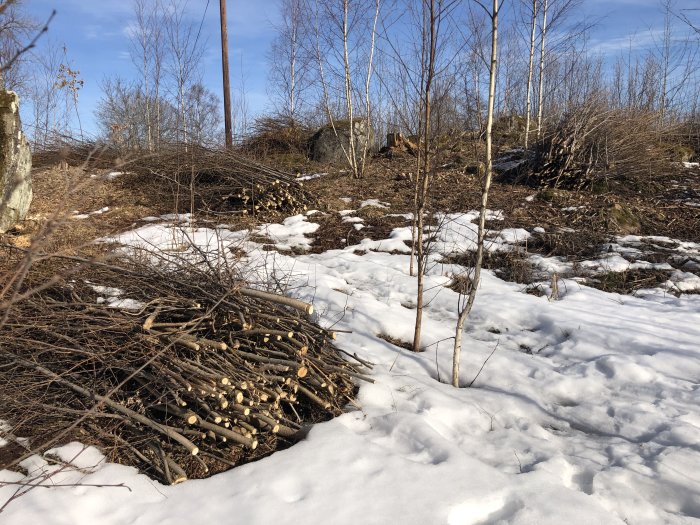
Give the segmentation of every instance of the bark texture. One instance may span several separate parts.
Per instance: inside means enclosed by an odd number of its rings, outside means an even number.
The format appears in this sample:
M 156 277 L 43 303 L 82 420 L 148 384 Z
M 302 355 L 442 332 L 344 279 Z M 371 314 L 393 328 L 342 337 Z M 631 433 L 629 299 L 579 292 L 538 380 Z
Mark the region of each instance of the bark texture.
M 25 217 L 31 203 L 32 197 L 31 168 L 31 152 L 27 141 L 22 131 L 19 113 L 19 97 L 13 91 L 0 91 L 0 233 L 4 233 Z

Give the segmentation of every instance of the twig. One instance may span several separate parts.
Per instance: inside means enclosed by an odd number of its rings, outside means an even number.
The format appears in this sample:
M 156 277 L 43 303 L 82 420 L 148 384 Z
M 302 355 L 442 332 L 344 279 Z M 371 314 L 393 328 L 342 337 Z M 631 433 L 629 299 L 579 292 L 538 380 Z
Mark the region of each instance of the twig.
M 494 354 L 498 347 L 500 343 L 500 339 L 499 338 L 496 345 L 490 354 L 487 358 L 483 363 L 481 367 L 471 382 L 469 383 L 468 388 L 473 386 L 475 382 L 483 370 L 489 360 L 493 354 Z

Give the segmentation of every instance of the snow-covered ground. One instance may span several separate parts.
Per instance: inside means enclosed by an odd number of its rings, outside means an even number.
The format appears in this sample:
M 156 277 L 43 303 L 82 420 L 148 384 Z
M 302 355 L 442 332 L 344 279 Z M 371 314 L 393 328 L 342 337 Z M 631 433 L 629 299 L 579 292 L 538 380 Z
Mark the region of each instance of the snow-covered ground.
M 471 388 L 456 389 L 448 385 L 457 295 L 446 286 L 457 267 L 442 264 L 436 253 L 426 284 L 428 303 L 424 323 L 424 353 L 414 354 L 382 339 L 380 335 L 407 342 L 412 339 L 416 280 L 408 275 L 409 257 L 404 243 L 411 231 L 399 227 L 384 242 L 366 239 L 357 245 L 316 255 L 291 256 L 262 250 L 242 232 L 181 226 L 182 231 L 154 222 L 121 237 L 120 241 L 152 248 L 194 242 L 206 250 L 229 254 L 232 244 L 248 253 L 243 262 L 263 277 L 273 275 L 301 298 L 314 302 L 319 322 L 352 333 L 339 333 L 338 346 L 374 363 L 374 384 L 362 384 L 357 398 L 361 407 L 313 428 L 302 442 L 264 459 L 209 478 L 170 487 L 158 484 L 128 467 L 104 463 L 98 451 L 71 444 L 54 452 L 80 468 L 52 467 L 36 455 L 24 465 L 31 476 L 2 471 L 2 480 L 24 482 L 41 472 L 56 471 L 45 483 L 57 487 L 33 489 L 0 512 L 0 524 L 181 524 L 218 523 L 274 524 L 493 524 L 642 525 L 700 523 L 700 295 L 673 296 L 660 289 L 635 297 L 605 293 L 566 279 L 559 282 L 559 301 L 526 294 L 523 286 L 503 281 L 487 270 L 464 338 L 461 380 L 466 385 L 483 369 Z M 473 243 L 474 214 L 447 217 L 434 244 L 442 254 L 458 252 Z M 297 216 L 253 232 L 271 237 L 279 248 L 309 245 L 304 235 L 315 232 L 312 216 Z M 507 230 L 494 237 L 490 249 L 504 249 L 530 235 L 526 230 Z M 614 248 L 614 257 L 622 255 L 640 239 L 624 238 Z M 19 487 L 0 487 L 0 506 Z

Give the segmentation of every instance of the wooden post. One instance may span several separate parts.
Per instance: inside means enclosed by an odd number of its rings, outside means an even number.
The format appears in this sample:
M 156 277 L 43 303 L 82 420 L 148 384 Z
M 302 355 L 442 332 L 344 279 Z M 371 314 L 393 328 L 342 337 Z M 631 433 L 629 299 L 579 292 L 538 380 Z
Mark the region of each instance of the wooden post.
M 226 19 L 226 0 L 219 0 L 220 6 L 221 37 L 222 59 L 223 85 L 224 110 L 225 128 L 225 143 L 227 149 L 232 147 L 233 143 L 231 107 L 230 84 L 228 50 L 227 17 Z

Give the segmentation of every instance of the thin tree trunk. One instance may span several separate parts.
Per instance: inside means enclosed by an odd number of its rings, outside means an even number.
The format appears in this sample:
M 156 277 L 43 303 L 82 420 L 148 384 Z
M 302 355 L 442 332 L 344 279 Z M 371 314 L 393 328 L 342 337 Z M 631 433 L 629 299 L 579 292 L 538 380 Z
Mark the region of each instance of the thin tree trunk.
M 349 0 L 343 0 L 343 23 L 342 34 L 343 40 L 345 88 L 346 110 L 348 118 L 349 132 L 349 155 L 348 159 L 352 173 L 355 178 L 361 177 L 357 165 L 357 160 L 355 139 L 354 120 L 352 93 L 352 82 L 349 55 L 348 30 L 348 20 Z
M 415 247 L 417 256 L 417 283 L 416 316 L 412 351 L 419 353 L 422 330 L 423 302 L 425 274 L 427 259 L 424 242 L 424 212 L 426 207 L 431 174 L 430 151 L 430 144 L 431 92 L 435 69 L 436 41 L 436 23 L 435 0 L 430 0 L 429 15 L 429 46 L 427 70 L 423 94 L 424 100 L 422 134 L 423 163 L 420 175 L 417 179 L 420 183 L 417 206 L 415 211 L 416 231 Z
M 147 56 L 146 50 L 144 47 L 143 64 L 144 94 L 145 98 L 145 117 L 146 121 L 147 143 L 147 148 L 149 152 L 153 151 L 151 119 L 151 114 L 149 95 L 148 75 Z
M 670 59 L 671 31 L 670 24 L 670 6 L 668 1 L 663 6 L 665 10 L 664 29 L 662 55 L 663 68 L 660 107 L 660 119 L 663 124 L 665 116 L 667 103 L 668 79 L 669 77 Z
M 530 128 L 532 105 L 532 84 L 534 64 L 535 44 L 535 39 L 537 20 L 537 6 L 538 0 L 533 0 L 532 5 L 532 19 L 530 43 L 530 49 L 527 86 L 526 107 L 526 119 L 524 143 L 524 149 L 527 150 L 528 146 Z
M 367 136 L 363 144 L 360 171 L 360 175 L 364 174 L 366 160 L 370 143 L 371 131 L 371 111 L 370 88 L 370 84 L 372 75 L 372 71 L 375 46 L 376 29 L 380 11 L 380 0 L 376 0 L 375 5 L 375 11 L 372 30 L 370 49 L 365 87 L 366 130 Z
M 289 103 L 288 111 L 293 125 L 296 124 L 296 67 L 298 47 L 298 11 L 294 10 L 292 14 L 291 29 L 291 39 L 290 43 L 291 47 L 290 64 L 290 80 Z
M 493 174 L 492 135 L 497 67 L 497 39 L 499 0 L 493 0 L 491 16 L 492 24 L 492 43 L 489 80 L 489 92 L 486 134 L 486 173 L 482 188 L 481 202 L 478 229 L 477 246 L 473 276 L 466 304 L 459 313 L 454 342 L 453 357 L 452 385 L 459 388 L 459 373 L 462 335 L 464 324 L 472 309 L 478 290 L 483 260 L 485 235 L 486 231 L 485 225 L 488 199 Z
M 547 25 L 547 18 L 548 0 L 544 0 L 543 9 L 543 16 L 541 37 L 539 75 L 538 109 L 537 126 L 537 139 L 540 140 L 542 133 L 543 98 L 544 77 L 545 55 L 545 45 Z

